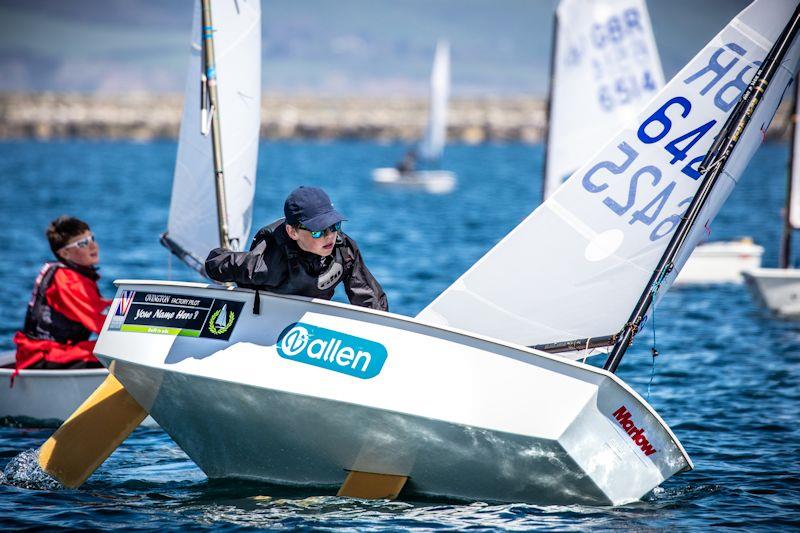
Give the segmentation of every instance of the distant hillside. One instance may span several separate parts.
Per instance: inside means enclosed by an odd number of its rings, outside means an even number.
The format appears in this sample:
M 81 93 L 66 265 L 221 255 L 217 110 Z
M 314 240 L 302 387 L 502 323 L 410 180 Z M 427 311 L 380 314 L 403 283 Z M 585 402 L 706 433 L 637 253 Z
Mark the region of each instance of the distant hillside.
M 453 90 L 456 95 L 505 94 L 545 94 L 554 0 L 263 0 L 263 83 L 266 91 L 399 96 L 425 94 L 435 40 L 447 36 L 453 48 Z M 191 20 L 192 0 L 0 0 L 0 90 L 119 92 L 140 91 L 173 92 L 182 90 Z M 748 1 L 744 0 L 650 0 L 649 6 L 666 75 L 672 75 Z

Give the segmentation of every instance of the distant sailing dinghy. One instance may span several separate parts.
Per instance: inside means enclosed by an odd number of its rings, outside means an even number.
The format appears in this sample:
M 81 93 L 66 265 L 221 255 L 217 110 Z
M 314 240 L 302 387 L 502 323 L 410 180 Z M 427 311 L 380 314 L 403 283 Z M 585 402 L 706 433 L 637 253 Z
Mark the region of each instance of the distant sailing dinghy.
M 408 151 L 401 162 L 395 167 L 378 168 L 373 171 L 373 180 L 377 183 L 404 187 L 421 188 L 431 193 L 440 194 L 451 192 L 455 188 L 457 181 L 454 172 L 437 169 L 443 153 L 447 134 L 447 111 L 450 89 L 450 51 L 448 42 L 440 40 L 437 44 L 430 82 L 430 103 L 428 121 L 424 137 L 420 143 Z M 419 162 L 423 168 L 416 168 Z
M 549 126 L 546 137 L 542 186 L 542 199 L 548 199 L 569 175 L 594 155 L 604 142 L 631 121 L 664 84 L 663 73 L 645 0 L 562 0 L 556 10 L 551 58 L 551 77 L 548 104 Z M 753 243 L 750 238 L 738 241 L 705 243 L 697 247 L 678 277 L 676 284 L 705 283 L 741 283 L 741 271 L 760 267 L 763 248 Z
M 779 262 L 779 268 L 767 268 L 755 269 L 744 273 L 745 280 L 752 293 L 760 303 L 778 316 L 800 320 L 800 269 L 791 267 L 791 243 L 794 230 L 800 229 L 800 130 L 797 126 L 797 121 L 800 116 L 800 81 L 796 80 L 795 89 L 795 104 L 793 120 L 792 144 L 788 175 L 786 204 L 783 212 L 784 220 Z
M 676 286 L 716 284 L 742 284 L 744 273 L 760 268 L 764 248 L 756 243 L 749 237 L 744 237 L 738 240 L 728 241 L 710 241 L 700 244 L 681 270 L 675 282 Z
M 211 478 L 247 478 L 294 486 L 341 488 L 348 495 L 348 480 L 394 479 L 394 490 L 371 495 L 426 495 L 474 500 L 543 503 L 620 504 L 636 500 L 672 476 L 693 466 L 674 434 L 650 405 L 613 373 L 658 297 L 666 290 L 749 161 L 797 68 L 800 15 L 796 0 L 757 0 L 741 13 L 658 94 L 638 117 L 467 273 L 415 319 L 338 303 L 202 284 L 119 280 L 113 310 L 125 300 L 132 304 L 106 321 L 95 352 L 130 393 Z M 585 351 L 601 345 L 613 348 L 603 370 L 525 345 L 546 343 L 551 351 Z M 682 164 L 669 163 L 678 150 L 687 154 Z M 631 182 L 640 184 L 628 199 Z

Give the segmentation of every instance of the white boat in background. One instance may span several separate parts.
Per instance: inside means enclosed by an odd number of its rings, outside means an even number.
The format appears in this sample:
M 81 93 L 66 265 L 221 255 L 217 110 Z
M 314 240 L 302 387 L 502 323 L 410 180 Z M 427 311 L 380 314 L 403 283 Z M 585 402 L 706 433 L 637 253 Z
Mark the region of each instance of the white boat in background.
M 453 172 L 441 170 L 425 170 L 405 172 L 400 172 L 396 167 L 386 167 L 373 170 L 373 180 L 377 183 L 388 185 L 392 185 L 400 187 L 421 188 L 432 194 L 443 194 L 451 192 L 457 184 L 457 180 Z
M 548 127 L 545 144 L 542 199 L 550 197 L 567 178 L 599 149 L 604 142 L 631 120 L 664 84 L 663 72 L 645 0 L 562 0 L 556 9 L 551 56 L 551 75 L 548 102 Z M 761 264 L 762 247 L 745 238 L 739 241 L 719 241 L 700 244 L 687 262 L 675 283 L 679 285 L 730 283 L 741 283 L 743 270 L 758 268 Z M 620 26 L 610 17 L 609 13 L 622 13 Z M 615 31 L 620 31 L 621 38 L 614 38 Z
M 57 427 L 72 414 L 75 410 L 100 384 L 108 374 L 106 368 L 84 369 L 46 370 L 22 369 L 14 380 L 14 386 L 10 387 L 11 377 L 14 373 L 15 351 L 0 352 L 0 419 L 7 423 L 20 423 L 27 426 Z
M 783 318 L 800 319 L 800 269 L 763 268 L 742 273 L 746 282 L 756 300 L 770 311 Z
M 800 19 L 797 0 L 756 0 L 725 28 L 653 100 L 637 118 L 520 225 L 415 319 L 343 304 L 201 284 L 122 280 L 96 348 L 97 356 L 132 395 L 211 478 L 246 478 L 304 487 L 340 486 L 350 471 L 408 479 L 405 493 L 454 498 L 537 503 L 619 504 L 636 500 L 676 473 L 693 468 L 690 459 L 660 416 L 613 372 L 649 310 L 668 287 L 749 162 L 797 67 L 800 46 L 794 38 Z M 668 176 L 653 193 L 665 199 L 650 221 L 631 224 L 602 200 L 624 196 L 630 181 L 643 170 Z M 521 345 L 545 342 L 554 351 L 596 347 L 590 337 L 603 337 L 603 346 L 615 346 L 604 370 Z M 688 161 L 703 160 L 709 165 L 695 178 L 696 167 L 670 167 L 664 145 L 710 121 L 710 125 L 687 150 Z M 718 107 L 718 92 L 760 62 L 764 63 L 738 103 Z M 733 49 L 742 57 L 741 65 L 727 70 L 705 91 L 707 65 Z M 657 140 L 652 126 L 666 113 L 674 117 Z M 641 194 L 631 212 L 643 211 L 653 196 Z M 692 109 L 680 119 L 673 115 L 675 107 Z
M 9 386 L 14 372 L 15 351 L 0 352 L 0 420 L 4 424 L 17 424 L 27 427 L 59 427 L 108 376 L 107 368 L 50 370 L 22 369 L 15 378 L 13 387 Z M 141 425 L 148 427 L 157 427 L 156 422 L 148 416 Z
M 439 194 L 450 193 L 455 187 L 458 181 L 454 172 L 434 168 L 440 163 L 446 142 L 447 134 L 447 112 L 450 90 L 450 50 L 448 41 L 441 40 L 437 43 L 430 81 L 430 103 L 428 121 L 424 137 L 420 143 L 408 151 L 404 159 L 409 159 L 408 168 L 404 168 L 401 162 L 395 167 L 386 167 L 373 170 L 373 180 L 380 184 L 423 189 L 430 193 Z M 416 168 L 418 162 L 422 164 L 422 168 Z
M 739 284 L 743 282 L 743 273 L 760 268 L 764 248 L 754 243 L 751 238 L 746 237 L 736 241 L 712 241 L 701 244 L 697 247 L 678 275 L 674 285 L 679 286 L 702 284 Z
M 779 261 L 779 268 L 765 268 L 753 269 L 744 273 L 744 278 L 754 297 L 766 308 L 781 317 L 800 319 L 800 269 L 791 267 L 791 244 L 793 231 L 800 228 L 800 130 L 797 126 L 797 122 L 800 117 L 800 80 L 796 80 L 792 138 L 787 184 L 786 204 L 782 214 L 784 220 Z

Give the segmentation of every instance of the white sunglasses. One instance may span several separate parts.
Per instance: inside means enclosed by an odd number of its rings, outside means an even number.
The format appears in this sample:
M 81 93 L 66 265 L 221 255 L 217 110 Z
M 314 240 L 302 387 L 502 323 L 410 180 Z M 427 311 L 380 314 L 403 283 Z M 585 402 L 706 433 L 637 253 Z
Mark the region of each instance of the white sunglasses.
M 89 236 L 84 238 L 73 243 L 66 245 L 59 249 L 60 252 L 66 249 L 73 248 L 80 248 L 82 249 L 88 247 L 91 243 L 95 242 L 95 238 L 93 234 Z

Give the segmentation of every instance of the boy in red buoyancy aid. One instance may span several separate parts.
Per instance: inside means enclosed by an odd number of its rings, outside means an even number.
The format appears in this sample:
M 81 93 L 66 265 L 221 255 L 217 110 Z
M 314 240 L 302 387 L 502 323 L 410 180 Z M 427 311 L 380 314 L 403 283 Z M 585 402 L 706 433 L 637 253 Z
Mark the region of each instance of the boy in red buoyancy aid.
M 99 260 L 99 248 L 89 227 L 85 222 L 73 217 L 61 216 L 49 224 L 46 233 L 51 249 L 57 260 L 45 263 L 37 276 L 27 309 L 23 330 L 16 333 L 13 340 L 17 347 L 16 356 L 16 374 L 21 369 L 31 368 L 37 369 L 94 368 L 102 366 L 93 355 L 95 341 L 89 339 L 92 333 L 99 333 L 105 320 L 103 312 L 112 301 L 102 298 L 96 283 L 99 278 L 97 267 Z

